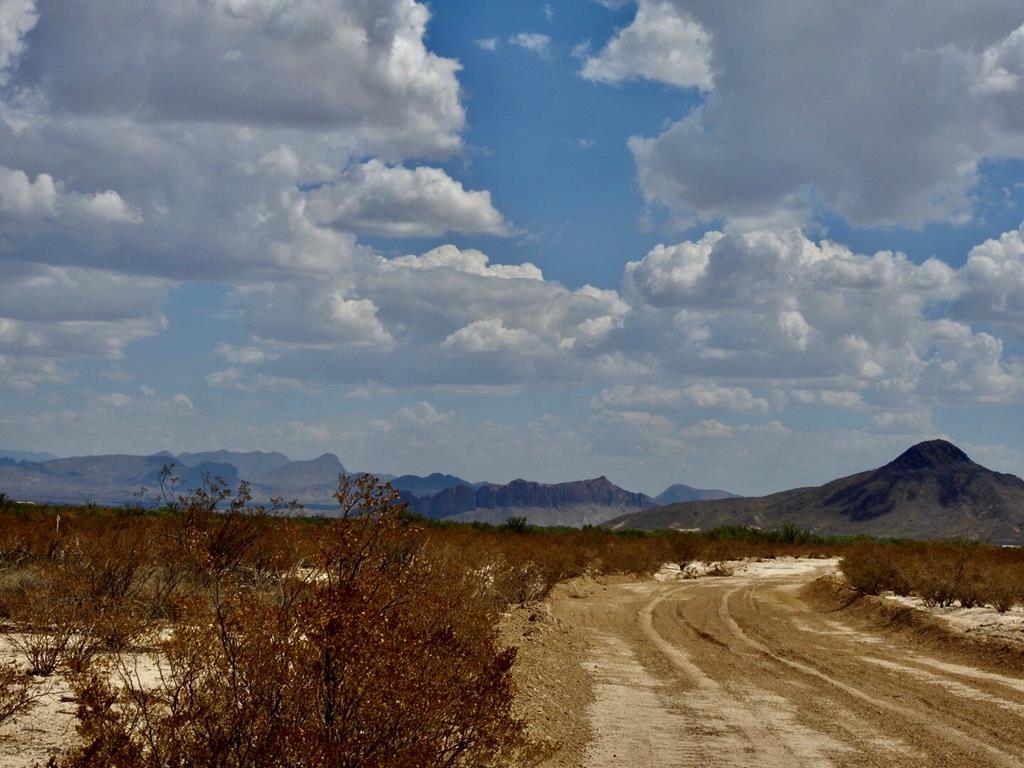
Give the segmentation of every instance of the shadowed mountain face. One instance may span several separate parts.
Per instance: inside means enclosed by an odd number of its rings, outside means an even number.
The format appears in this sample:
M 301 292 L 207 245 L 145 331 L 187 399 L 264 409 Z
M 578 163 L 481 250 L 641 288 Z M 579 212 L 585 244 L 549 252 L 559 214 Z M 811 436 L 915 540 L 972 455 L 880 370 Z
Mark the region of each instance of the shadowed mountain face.
M 649 528 L 706 529 L 722 525 L 750 525 L 767 528 L 789 523 L 824 534 L 863 534 L 924 539 L 964 536 L 999 543 L 1024 543 L 1024 480 L 1012 475 L 994 472 L 972 461 L 963 451 L 946 441 L 936 440 L 917 444 L 883 467 L 832 481 L 820 487 L 795 489 L 757 498 L 741 498 L 673 504 L 622 516 L 606 524 L 611 528 Z
M 403 498 L 416 513 L 436 519 L 449 518 L 465 522 L 474 521 L 500 523 L 511 517 L 525 517 L 531 524 L 578 526 L 602 522 L 630 510 L 643 509 L 653 505 L 655 501 L 646 495 L 623 490 L 603 476 L 595 479 L 555 484 L 544 484 L 517 479 L 506 485 L 482 484 L 476 487 L 465 485 L 456 486 L 422 498 L 416 498 L 409 494 L 403 494 Z

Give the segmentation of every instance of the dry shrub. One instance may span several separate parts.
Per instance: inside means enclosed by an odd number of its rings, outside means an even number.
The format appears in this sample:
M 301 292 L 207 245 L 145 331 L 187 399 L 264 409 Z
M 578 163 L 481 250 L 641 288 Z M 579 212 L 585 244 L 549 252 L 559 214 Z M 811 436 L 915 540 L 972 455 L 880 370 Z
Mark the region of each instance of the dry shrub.
M 895 591 L 900 592 L 901 574 L 892 555 L 893 551 L 891 547 L 871 541 L 864 541 L 851 546 L 841 559 L 840 567 L 850 586 L 863 594 L 876 595 L 886 591 Z
M 159 647 L 168 668 L 161 681 L 149 690 L 128 673 L 114 686 L 99 672 L 81 677 L 76 684 L 83 744 L 60 759 L 60 766 L 182 767 L 187 766 L 480 766 L 496 764 L 523 746 L 522 725 L 510 715 L 512 650 L 498 650 L 494 616 L 478 580 L 464 570 L 445 566 L 426 557 L 424 532 L 404 519 L 393 492 L 367 478 L 343 482 L 338 497 L 346 516 L 326 528 L 312 577 L 279 591 L 253 590 L 233 572 L 248 539 L 245 526 L 214 524 L 220 535 L 195 537 L 193 552 L 210 554 L 196 559 L 207 569 L 208 620 L 181 625 Z M 218 559 L 213 551 L 234 553 Z M 200 523 L 191 530 L 211 531 Z
M 992 567 L 980 575 L 978 588 L 979 600 L 990 605 L 999 613 L 1005 613 L 1019 603 L 1024 595 L 1024 574 L 1019 566 L 1006 563 L 1000 563 Z
M 0 667 L 0 724 L 16 718 L 26 713 L 34 706 L 36 698 L 32 692 L 31 684 L 24 673 L 13 663 L 2 663 Z
M 1024 596 L 1024 553 L 960 541 L 948 542 L 910 542 L 887 544 L 864 542 L 853 545 L 842 558 L 841 567 L 851 587 L 869 595 L 889 590 L 899 595 L 917 596 L 929 607 L 950 607 L 958 603 L 963 609 L 988 604 L 1003 613 L 1011 608 Z

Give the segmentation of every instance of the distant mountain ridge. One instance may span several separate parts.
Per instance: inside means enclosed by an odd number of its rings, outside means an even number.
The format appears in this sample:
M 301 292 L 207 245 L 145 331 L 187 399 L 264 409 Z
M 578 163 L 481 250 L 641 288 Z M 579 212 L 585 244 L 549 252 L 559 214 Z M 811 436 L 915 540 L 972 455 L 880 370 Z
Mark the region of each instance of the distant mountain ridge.
M 720 489 L 702 489 L 683 484 L 673 484 L 653 499 L 660 505 L 692 501 L 725 499 L 737 497 L 736 495 Z
M 266 473 L 287 464 L 292 460 L 280 452 L 273 452 L 267 453 L 259 451 L 247 452 L 233 452 L 225 450 L 217 450 L 208 452 L 190 453 L 181 453 L 174 457 L 177 461 L 190 466 L 203 463 L 209 463 L 230 464 L 237 468 L 239 476 L 248 480 L 254 480 Z
M 1024 480 L 1013 475 L 995 472 L 976 463 L 952 443 L 941 439 L 918 443 L 882 467 L 838 479 L 817 487 L 795 489 L 761 497 L 688 502 L 668 505 L 628 514 L 605 523 L 612 528 L 652 528 L 705 529 L 723 525 L 747 525 L 771 527 L 789 523 L 824 534 L 861 534 L 924 539 L 966 536 L 996 543 L 1024 544 Z
M 296 500 L 311 511 L 328 513 L 337 508 L 336 494 L 339 476 L 351 473 L 334 453 L 325 453 L 315 459 L 295 461 L 278 452 L 216 450 L 175 454 L 165 451 L 146 456 L 104 455 L 33 461 L 0 458 L 0 491 L 15 499 L 62 503 L 131 504 L 157 500 L 162 469 L 168 466 L 177 482 L 166 489 L 179 494 L 202 486 L 206 479 L 220 478 L 234 488 L 243 480 L 248 482 L 255 501 L 263 504 L 271 499 Z M 408 474 L 388 478 L 411 510 L 430 518 L 500 523 L 509 517 L 524 517 L 535 524 L 576 526 L 600 523 L 622 514 L 655 506 L 656 500 L 646 495 L 624 490 L 603 476 L 587 480 L 546 484 L 520 479 L 507 483 L 471 483 L 457 476 L 436 472 L 426 476 Z M 663 492 L 715 499 L 726 493 L 675 485 Z
M 206 476 L 220 478 L 232 485 L 238 485 L 238 470 L 231 464 L 204 462 L 191 466 L 180 465 L 168 454 L 156 454 L 151 456 L 111 455 L 74 457 L 38 462 L 23 461 L 12 464 L 0 464 L 0 490 L 11 498 L 64 503 L 78 503 L 93 501 L 99 503 L 118 504 L 141 501 L 143 497 L 151 498 L 159 492 L 161 472 L 165 466 L 171 466 L 171 472 L 179 481 L 179 488 L 195 488 L 201 486 Z
M 511 517 L 524 517 L 532 524 L 577 526 L 602 522 L 631 509 L 644 509 L 655 505 L 654 499 L 644 494 L 625 491 L 602 476 L 594 479 L 553 484 L 545 484 L 518 479 L 504 485 L 489 483 L 478 486 L 461 485 L 445 489 L 435 494 L 418 498 L 409 495 L 402 497 L 413 511 L 423 516 L 438 519 L 447 518 L 465 522 L 473 521 L 499 523 Z
M 41 462 L 53 460 L 58 457 L 48 452 L 37 452 L 14 450 L 0 450 L 0 459 L 7 459 L 16 462 L 22 461 Z
M 405 491 L 417 497 L 432 495 L 462 485 L 473 485 L 467 481 L 452 475 L 434 472 L 424 477 L 408 474 L 399 476 L 391 479 L 390 483 L 396 490 Z

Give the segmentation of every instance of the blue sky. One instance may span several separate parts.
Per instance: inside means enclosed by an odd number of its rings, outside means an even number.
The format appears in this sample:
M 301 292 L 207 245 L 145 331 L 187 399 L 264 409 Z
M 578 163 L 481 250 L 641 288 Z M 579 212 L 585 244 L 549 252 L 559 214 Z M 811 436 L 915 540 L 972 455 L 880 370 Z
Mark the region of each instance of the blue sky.
M 944 435 L 990 466 L 1024 475 L 1021 417 L 1024 314 L 1024 11 L 1007 3 L 905 3 L 868 14 L 844 4 L 780 0 L 751 8 L 698 0 L 407 3 L 399 0 L 256 0 L 97 2 L 79 8 L 48 0 L 0 0 L 0 329 L 0 447 L 75 453 L 279 449 L 297 458 L 335 451 L 350 468 L 394 473 L 448 471 L 476 480 L 565 480 L 604 474 L 625 487 L 655 493 L 674 481 L 753 494 L 814 482 L 885 462 L 916 440 Z

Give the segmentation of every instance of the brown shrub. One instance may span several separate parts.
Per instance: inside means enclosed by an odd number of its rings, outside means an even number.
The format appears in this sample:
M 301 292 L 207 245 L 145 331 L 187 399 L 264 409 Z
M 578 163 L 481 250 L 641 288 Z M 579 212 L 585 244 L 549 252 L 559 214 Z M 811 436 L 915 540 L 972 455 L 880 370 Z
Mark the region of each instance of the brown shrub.
M 902 575 L 892 556 L 892 549 L 881 544 L 866 541 L 856 543 L 847 550 L 840 562 L 840 567 L 850 586 L 863 594 L 876 595 L 889 590 L 900 593 L 902 582 Z
M 393 493 L 369 479 L 343 482 L 338 499 L 347 515 L 325 529 L 313 576 L 276 593 L 247 588 L 229 573 L 240 559 L 207 560 L 209 619 L 176 627 L 172 637 L 159 644 L 168 669 L 157 686 L 148 690 L 127 673 L 117 686 L 98 673 L 82 676 L 76 684 L 83 745 L 61 758 L 62 766 L 232 766 L 491 766 L 523 746 L 522 725 L 511 716 L 510 669 L 515 652 L 498 650 L 494 618 L 478 580 L 464 570 L 446 567 L 425 557 L 424 533 L 404 520 Z M 194 550 L 210 552 L 209 537 Z
M 22 671 L 14 663 L 2 663 L 0 667 L 0 724 L 16 718 L 26 713 L 34 706 L 36 699 L 32 692 L 30 682 Z

